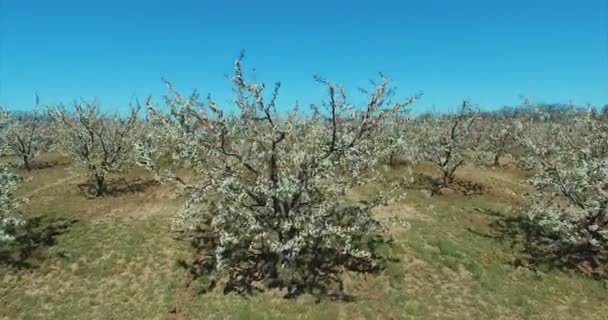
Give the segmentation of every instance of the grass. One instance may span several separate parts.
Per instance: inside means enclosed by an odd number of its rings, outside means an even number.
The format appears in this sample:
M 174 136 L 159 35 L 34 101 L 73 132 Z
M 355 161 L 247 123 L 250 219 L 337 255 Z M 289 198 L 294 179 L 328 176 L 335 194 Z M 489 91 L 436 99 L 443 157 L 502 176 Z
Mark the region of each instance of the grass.
M 378 214 L 400 215 L 411 223 L 411 229 L 391 232 L 395 245 L 387 250 L 398 259 L 377 276 L 348 275 L 347 290 L 357 298 L 352 302 L 323 301 L 316 303 L 314 297 L 304 296 L 294 300 L 284 300 L 276 291 L 241 297 L 233 294 L 225 295 L 219 290 L 199 295 L 197 284 L 186 288 L 190 276 L 176 262 L 190 255 L 189 243 L 175 239 L 169 229 L 169 222 L 179 203 L 165 186 L 150 185 L 143 189 L 129 190 L 101 199 L 87 199 L 77 186 L 83 182 L 78 178 L 70 178 L 67 164 L 62 162 L 24 174 L 32 178 L 18 192 L 32 199 L 24 209 L 29 218 L 39 217 L 40 225 L 33 231 L 45 234 L 44 240 L 34 243 L 21 268 L 0 265 L 0 319 L 491 319 L 605 319 L 608 312 L 608 290 L 603 282 L 557 270 L 541 272 L 515 266 L 511 263 L 515 253 L 509 244 L 492 238 L 492 222 L 511 212 L 526 191 L 519 174 L 511 170 L 485 170 L 464 168 L 458 178 L 482 184 L 487 192 L 479 196 L 446 195 L 431 197 L 424 191 L 411 189 L 403 202 L 381 210 Z M 70 221 L 68 226 L 51 235 L 43 228 L 58 221 Z M 145 173 L 136 171 L 127 175 L 127 181 L 146 180 Z M 421 166 L 415 171 L 432 176 L 432 168 Z M 10 252 L 11 248 L 5 246 L 0 251 Z M 400 175 L 396 169 L 391 175 Z

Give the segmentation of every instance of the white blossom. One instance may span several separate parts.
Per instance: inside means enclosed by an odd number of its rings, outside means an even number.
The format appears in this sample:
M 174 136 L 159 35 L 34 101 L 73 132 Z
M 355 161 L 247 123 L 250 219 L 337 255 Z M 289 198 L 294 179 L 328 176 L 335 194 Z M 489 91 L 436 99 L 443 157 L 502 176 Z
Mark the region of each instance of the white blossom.
M 42 116 L 36 112 L 18 114 L 0 111 L 4 118 L 4 123 L 0 131 L 0 140 L 2 141 L 0 147 L 0 154 L 14 156 L 22 162 L 24 169 L 31 170 L 31 164 L 33 159 L 38 156 L 40 152 L 48 150 L 51 143 L 49 128 L 48 124 Z
M 378 160 L 386 158 L 393 146 L 385 136 L 384 126 L 415 99 L 385 107 L 389 80 L 385 76 L 370 95 L 368 104 L 361 109 L 349 104 L 342 86 L 317 78 L 328 90 L 329 97 L 322 106 L 313 105 L 310 114 L 303 114 L 296 108 L 288 113 L 277 112 L 275 106 L 280 84 L 276 85 L 268 98 L 264 95 L 265 85 L 246 81 L 238 58 L 232 79 L 236 94 L 235 103 L 239 111 L 235 114 L 225 114 L 210 96 L 202 102 L 197 93 L 185 98 L 167 83 L 172 95 L 165 100 L 171 112 L 164 114 L 148 100 L 149 125 L 156 135 L 139 143 L 137 147 L 141 155 L 139 163 L 150 169 L 159 180 L 177 182 L 186 193 L 187 199 L 174 224 L 175 229 L 203 230 L 207 237 L 208 259 L 219 274 L 227 275 L 227 289 L 246 290 L 259 281 L 281 282 L 292 293 L 301 291 L 311 277 L 316 277 L 318 287 L 324 281 L 341 284 L 339 271 L 359 264 L 368 268 L 373 265 L 372 252 L 365 239 L 382 231 L 380 222 L 373 217 L 371 210 L 383 202 L 379 199 L 355 205 L 345 196 L 353 187 L 379 181 Z M 194 183 L 186 183 L 174 173 L 163 172 L 156 161 L 155 150 L 170 150 L 177 165 L 194 170 Z M 397 185 L 384 198 L 401 196 Z M 322 291 L 321 287 L 308 288 Z
M 573 264 L 591 261 L 595 264 L 608 264 L 608 123 L 579 113 L 573 113 L 570 123 L 556 122 L 534 123 L 536 133 L 522 137 L 522 143 L 530 153 L 522 161 L 524 167 L 536 173 L 529 181 L 538 191 L 533 197 L 531 205 L 527 211 L 527 216 L 542 240 L 549 243 L 553 254 L 558 255 L 561 260 Z
M 105 195 L 108 174 L 123 171 L 134 163 L 134 146 L 137 136 L 139 123 L 137 117 L 139 106 L 132 107 L 130 115 L 126 118 L 122 118 L 115 115 L 111 117 L 101 114 L 97 102 L 80 101 L 74 103 L 74 112 L 69 112 L 62 106 L 55 107 L 49 109 L 49 115 L 54 121 L 54 127 L 56 131 L 57 145 L 60 151 L 71 158 L 74 162 L 77 173 L 86 175 L 94 184 L 96 197 Z

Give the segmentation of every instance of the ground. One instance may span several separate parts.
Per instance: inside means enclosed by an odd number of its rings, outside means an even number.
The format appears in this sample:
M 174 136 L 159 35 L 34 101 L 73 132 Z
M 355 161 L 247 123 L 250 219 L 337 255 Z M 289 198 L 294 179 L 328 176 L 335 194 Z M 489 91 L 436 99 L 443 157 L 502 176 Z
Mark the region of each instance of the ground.
M 433 196 L 419 188 L 408 189 L 405 201 L 378 210 L 378 215 L 402 217 L 412 225 L 409 229 L 396 228 L 389 233 L 394 241 L 388 252 L 395 260 L 379 275 L 348 275 L 347 290 L 355 298 L 353 302 L 319 301 L 307 296 L 285 301 L 277 292 L 258 293 L 248 297 L 225 295 L 220 290 L 201 294 L 196 282 L 188 286 L 190 276 L 177 261 L 189 258 L 191 252 L 188 242 L 179 239 L 170 230 L 170 221 L 180 202 L 168 187 L 153 183 L 142 170 L 133 170 L 118 184 L 111 196 L 93 199 L 84 197 L 81 178 L 71 176 L 69 163 L 57 155 L 47 154 L 39 161 L 40 165 L 30 173 L 20 172 L 29 178 L 19 191 L 19 195 L 31 198 L 23 211 L 30 221 L 32 239 L 18 246 L 0 247 L 0 319 L 552 319 L 606 319 L 608 314 L 608 290 L 604 282 L 561 270 L 532 270 L 513 263 L 518 250 L 507 241 L 501 241 L 493 225 L 501 219 L 514 215 L 528 191 L 520 172 L 513 168 L 492 169 L 464 168 L 457 175 L 462 184 L 480 189 L 482 194 L 463 195 L 460 191 Z M 423 165 L 416 168 L 419 177 L 433 177 L 436 173 L 432 167 Z M 403 169 L 394 169 L 389 176 L 404 174 Z

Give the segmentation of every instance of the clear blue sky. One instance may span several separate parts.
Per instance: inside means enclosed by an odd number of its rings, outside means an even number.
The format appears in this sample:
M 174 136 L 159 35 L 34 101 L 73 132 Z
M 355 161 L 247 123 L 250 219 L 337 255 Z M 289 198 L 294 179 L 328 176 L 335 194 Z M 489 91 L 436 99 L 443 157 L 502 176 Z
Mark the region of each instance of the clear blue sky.
M 539 102 L 569 102 L 600 105 L 608 103 L 608 0 L 508 0 L 346 1 L 318 0 L 296 1 L 195 1 L 175 0 L 157 1 L 37 0 L 0 0 L 0 104 L 13 109 L 26 109 L 32 105 L 37 90 L 43 103 L 70 102 L 79 97 L 98 97 L 106 111 L 124 111 L 131 98 L 159 97 L 166 92 L 160 79 L 165 76 L 186 93 L 197 87 L 204 94 L 211 92 L 221 102 L 230 100 L 231 88 L 227 76 L 231 73 L 234 59 L 243 48 L 246 52 L 246 68 L 256 68 L 258 79 L 270 82 L 280 80 L 283 85 L 281 105 L 289 108 L 297 98 L 305 105 L 323 98 L 324 90 L 311 80 L 315 73 L 344 84 L 353 93 L 381 71 L 392 77 L 401 97 L 423 90 L 425 97 L 414 107 L 420 111 L 435 105 L 438 110 L 452 109 L 465 97 L 485 108 L 518 103 L 521 93 Z

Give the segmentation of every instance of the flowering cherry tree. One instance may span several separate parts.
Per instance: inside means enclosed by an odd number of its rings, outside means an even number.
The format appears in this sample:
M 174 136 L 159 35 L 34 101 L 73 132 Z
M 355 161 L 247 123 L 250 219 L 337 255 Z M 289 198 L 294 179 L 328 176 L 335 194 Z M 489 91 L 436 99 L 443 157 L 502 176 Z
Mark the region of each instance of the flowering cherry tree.
M 27 171 L 31 170 L 31 162 L 40 152 L 48 149 L 50 142 L 48 128 L 40 114 L 34 112 L 30 113 L 17 115 L 6 113 L 6 123 L 2 131 L 3 147 L 0 151 L 2 154 L 16 156 L 22 161 L 23 166 Z
M 552 122 L 545 125 L 545 134 L 523 138 L 522 143 L 529 149 L 529 155 L 521 162 L 535 173 L 530 182 L 538 191 L 533 197 L 532 205 L 525 211 L 540 248 L 567 266 L 580 268 L 588 272 L 607 274 L 608 264 L 608 123 L 585 115 L 577 114 L 571 116 L 571 124 Z
M 491 121 L 487 126 L 483 128 L 483 151 L 490 160 L 491 165 L 495 167 L 500 166 L 500 159 L 504 156 L 517 145 L 518 137 L 521 133 L 523 129 L 522 123 L 516 119 L 512 118 L 495 118 L 489 120 Z
M 94 183 L 96 196 L 103 196 L 106 192 L 107 174 L 121 172 L 134 163 L 134 143 L 136 139 L 139 126 L 138 116 L 139 106 L 133 106 L 130 113 L 127 117 L 109 116 L 102 115 L 96 102 L 81 101 L 74 104 L 74 112 L 70 112 L 61 106 L 49 109 L 49 114 L 55 123 L 58 149 L 73 160 L 77 171 L 87 176 Z
M 438 166 L 442 173 L 442 179 L 437 189 L 450 188 L 455 176 L 456 170 L 467 163 L 470 163 L 478 159 L 478 137 L 475 126 L 478 116 L 469 103 L 465 101 L 459 113 L 455 115 L 443 115 L 423 118 L 418 120 L 414 128 L 408 131 L 409 140 L 413 141 L 417 148 L 414 154 L 416 159 L 422 161 L 428 161 Z
M 277 112 L 277 100 L 280 84 L 276 84 L 267 96 L 265 84 L 247 81 L 243 73 L 240 57 L 236 61 L 232 81 L 235 87 L 237 114 L 226 114 L 210 96 L 202 101 L 196 93 L 188 97 L 182 96 L 167 82 L 172 95 L 165 99 L 171 111 L 165 115 L 149 100 L 147 104 L 150 124 L 154 129 L 138 145 L 142 158 L 140 162 L 151 170 L 160 180 L 177 182 L 186 193 L 187 199 L 173 225 L 180 230 L 197 230 L 203 234 L 205 249 L 200 260 L 220 280 L 225 281 L 225 289 L 245 293 L 255 288 L 274 287 L 286 288 L 288 297 L 305 292 L 324 294 L 343 291 L 341 274 L 345 271 L 370 271 L 376 266 L 376 256 L 369 240 L 383 231 L 381 222 L 372 215 L 372 208 L 398 198 L 397 188 L 361 203 L 354 203 L 347 198 L 350 188 L 379 180 L 378 161 L 390 153 L 392 147 L 379 143 L 383 125 L 416 99 L 410 98 L 401 103 L 385 106 L 389 80 L 386 76 L 369 95 L 367 105 L 360 107 L 349 104 L 343 87 L 321 78 L 315 79 L 327 89 L 328 99 L 321 105 L 313 105 L 309 114 L 301 113 L 296 106 L 291 112 Z M 195 171 L 194 182 L 188 184 L 169 171 L 160 169 L 155 160 L 155 152 L 172 148 L 173 160 Z

